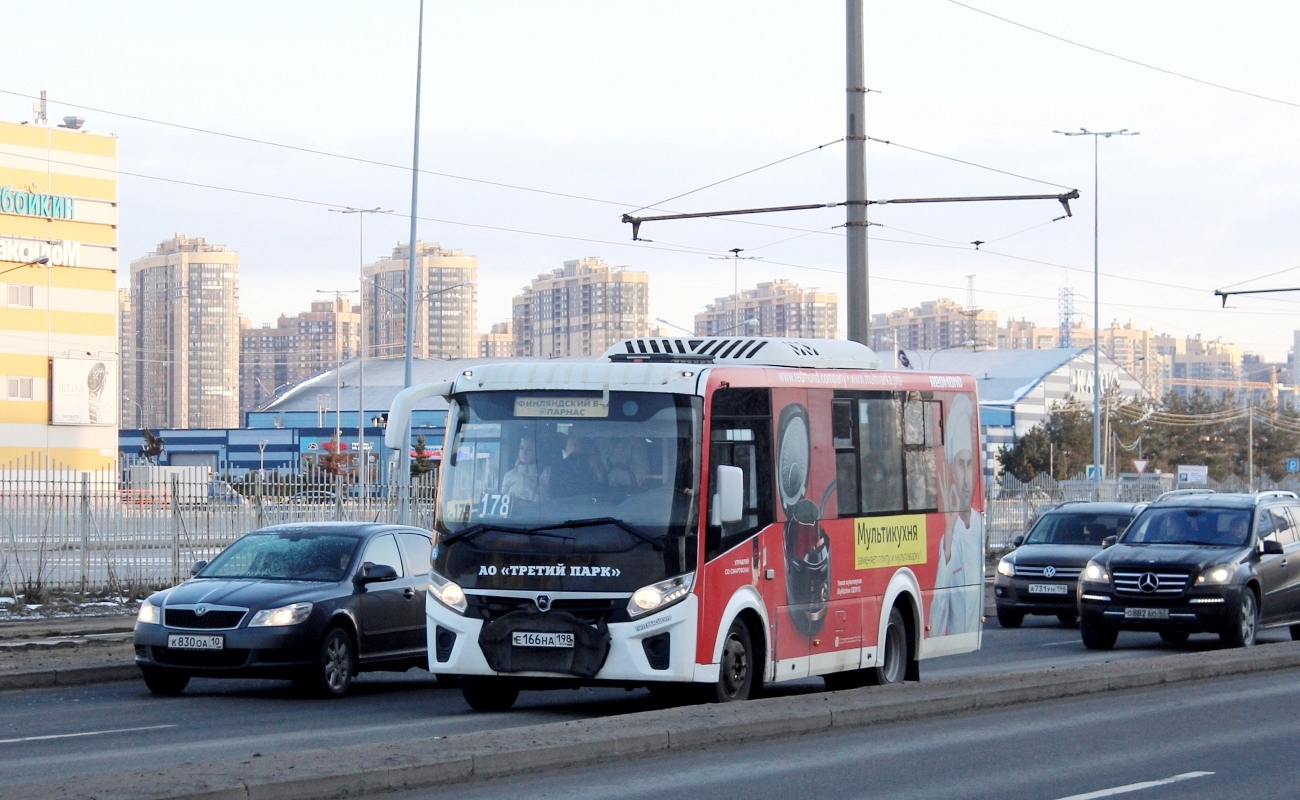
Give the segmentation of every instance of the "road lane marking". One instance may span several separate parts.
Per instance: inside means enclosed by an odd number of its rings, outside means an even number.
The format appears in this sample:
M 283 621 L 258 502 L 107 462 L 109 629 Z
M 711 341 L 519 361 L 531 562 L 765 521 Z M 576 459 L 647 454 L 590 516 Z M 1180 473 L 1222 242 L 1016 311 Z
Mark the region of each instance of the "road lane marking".
M 1091 800 L 1138 791 L 1202 777 L 1211 776 L 1214 772 L 1196 771 L 1181 774 L 1162 779 L 1137 783 L 1095 791 L 1090 793 L 1073 795 L 1061 798 L 1058 800 Z
M 61 734 L 56 734 L 6 739 L 0 739 L 0 744 L 18 743 L 35 741 L 81 737 L 164 729 L 180 727 L 176 724 L 161 724 L 157 725 L 119 729 Z

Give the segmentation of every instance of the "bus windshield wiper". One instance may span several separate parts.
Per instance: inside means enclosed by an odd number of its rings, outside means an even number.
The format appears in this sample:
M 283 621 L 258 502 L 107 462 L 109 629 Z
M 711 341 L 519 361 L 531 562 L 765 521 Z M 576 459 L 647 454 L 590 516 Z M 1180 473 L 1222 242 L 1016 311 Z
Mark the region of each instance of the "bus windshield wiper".
M 440 543 L 449 544 L 461 539 L 471 538 L 488 531 L 493 531 L 521 535 L 535 535 L 553 538 L 570 539 L 575 538 L 570 535 L 544 532 L 549 528 L 557 527 L 559 526 L 543 526 L 535 528 L 494 523 L 476 523 L 456 532 L 445 535 L 440 538 Z
M 557 528 L 572 528 L 591 527 L 603 525 L 612 525 L 647 543 L 651 544 L 656 551 L 662 551 L 665 537 L 654 537 L 635 527 L 614 517 L 574 519 L 541 527 L 536 530 L 541 530 Z

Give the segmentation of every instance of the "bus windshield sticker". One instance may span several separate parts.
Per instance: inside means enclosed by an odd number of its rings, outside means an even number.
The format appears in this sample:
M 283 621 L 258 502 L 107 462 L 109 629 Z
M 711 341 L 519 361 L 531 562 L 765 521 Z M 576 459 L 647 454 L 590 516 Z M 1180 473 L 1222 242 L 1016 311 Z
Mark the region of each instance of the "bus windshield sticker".
M 608 404 L 600 397 L 516 397 L 514 405 L 514 416 L 527 418 L 544 417 L 577 418 L 604 418 L 609 416 Z

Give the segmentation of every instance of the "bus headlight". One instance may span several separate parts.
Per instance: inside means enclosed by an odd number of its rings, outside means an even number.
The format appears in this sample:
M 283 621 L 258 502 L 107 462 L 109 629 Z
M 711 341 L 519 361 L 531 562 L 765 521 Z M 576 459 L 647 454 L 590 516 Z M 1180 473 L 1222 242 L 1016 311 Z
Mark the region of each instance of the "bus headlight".
M 694 572 L 681 575 L 640 588 L 634 592 L 627 606 L 629 617 L 634 618 L 663 608 L 678 602 L 689 593 L 693 585 Z
M 467 608 L 465 593 L 460 585 L 430 570 L 429 577 L 429 593 L 442 604 L 459 613 L 464 613 Z

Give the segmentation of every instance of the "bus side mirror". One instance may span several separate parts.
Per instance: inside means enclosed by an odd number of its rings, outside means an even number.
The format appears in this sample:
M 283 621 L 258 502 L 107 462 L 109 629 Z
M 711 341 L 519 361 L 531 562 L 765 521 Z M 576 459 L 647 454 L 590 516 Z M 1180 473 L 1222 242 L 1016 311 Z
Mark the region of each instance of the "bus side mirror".
M 743 519 L 744 475 L 742 468 L 720 464 L 717 469 L 716 491 L 714 506 L 718 524 L 734 523 Z

